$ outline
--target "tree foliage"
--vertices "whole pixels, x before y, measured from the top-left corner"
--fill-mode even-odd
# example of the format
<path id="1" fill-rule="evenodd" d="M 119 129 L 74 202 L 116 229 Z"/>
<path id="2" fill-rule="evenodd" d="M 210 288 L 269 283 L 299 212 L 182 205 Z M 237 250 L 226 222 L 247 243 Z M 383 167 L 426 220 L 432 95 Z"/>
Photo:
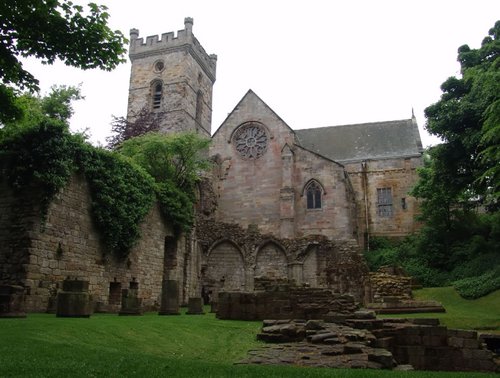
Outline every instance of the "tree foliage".
<path id="1" fill-rule="evenodd" d="M 79 87 L 69 86 L 53 86 L 48 94 L 44 96 L 40 96 L 26 92 L 13 99 L 16 108 L 22 110 L 18 119 L 5 122 L 3 127 L 0 131 L 0 136 L 14 131 L 19 128 L 29 127 L 42 122 L 47 121 L 59 123 L 67 128 L 69 120 L 73 114 L 72 102 L 78 100 L 83 99 Z"/>
<path id="2" fill-rule="evenodd" d="M 498 164 L 500 152 L 500 21 L 497 21 L 494 27 L 489 30 L 489 35 L 483 40 L 480 49 L 470 49 L 466 44 L 458 49 L 458 60 L 461 66 L 461 78 L 451 77 L 441 85 L 442 93 L 441 100 L 427 108 L 425 112 L 428 121 L 426 127 L 429 132 L 442 138 L 444 143 L 435 148 L 432 154 L 436 161 L 434 168 L 441 179 L 446 182 L 449 190 L 459 197 L 478 198 L 488 205 L 495 205 L 500 195 L 500 169 Z"/>
<path id="3" fill-rule="evenodd" d="M 68 65 L 84 69 L 101 68 L 109 71 L 125 60 L 123 56 L 126 51 L 124 44 L 126 40 L 121 32 L 111 30 L 107 24 L 109 16 L 106 7 L 91 3 L 85 8 L 68 0 L 7 0 L 0 3 L 0 121 L 4 122 L 18 118 L 22 111 L 15 105 L 16 89 L 38 91 L 38 80 L 23 67 L 20 57 L 35 57 L 45 64 L 52 64 L 57 58 Z"/>
<path id="4" fill-rule="evenodd" d="M 427 131 L 442 138 L 443 143 L 430 148 L 424 156 L 424 166 L 418 170 L 419 180 L 410 193 L 420 199 L 422 227 L 418 234 L 407 240 L 402 246 L 384 251 L 371 259 L 383 261 L 392 259 L 394 263 L 400 263 L 412 274 L 419 278 L 423 284 L 430 285 L 450 284 L 458 279 L 457 286 L 464 295 L 480 295 L 496 289 L 498 285 L 488 284 L 485 278 L 497 274 L 500 263 L 500 215 L 499 210 L 500 144 L 500 21 L 498 21 L 483 41 L 480 49 L 472 49 L 465 45 L 459 48 L 458 57 L 461 67 L 461 77 L 450 77 L 440 86 L 443 92 L 440 100 L 426 109 Z M 481 290 L 470 290 L 470 285 L 481 282 Z"/>
<path id="5" fill-rule="evenodd" d="M 164 215 L 180 230 L 188 230 L 192 225 L 194 218 L 194 204 L 196 200 L 197 184 L 201 177 L 201 173 L 209 167 L 209 160 L 205 157 L 210 140 L 193 133 L 184 133 L 167 135 L 158 133 L 148 133 L 139 137 L 126 140 L 120 145 L 118 152 L 129 157 L 136 163 L 145 169 L 155 179 L 157 196 Z"/>
<path id="6" fill-rule="evenodd" d="M 47 96 L 42 97 L 25 94 L 15 99 L 17 105 L 24 110 L 22 118 L 17 121 L 7 123 L 0 131 L 0 178 L 8 183 L 16 194 L 31 198 L 36 202 L 32 205 L 40 205 L 41 214 L 44 218 L 55 195 L 68 184 L 69 179 L 77 172 L 84 174 L 90 188 L 92 203 L 91 209 L 93 218 L 101 234 L 106 250 L 124 258 L 138 239 L 140 232 L 140 224 L 150 209 L 154 199 L 154 182 L 150 175 L 121 155 L 93 147 L 86 142 L 83 134 L 70 134 L 68 121 L 72 113 L 71 101 L 80 97 L 78 87 L 53 87 Z"/>
<path id="7" fill-rule="evenodd" d="M 144 135 L 151 132 L 157 132 L 160 128 L 160 124 L 158 116 L 156 114 L 149 111 L 148 107 L 143 107 L 138 113 L 133 116 L 131 121 L 124 117 L 113 117 L 112 128 L 112 135 L 106 139 L 108 143 L 107 147 L 111 149 L 116 149 L 125 141 L 132 138 Z"/>

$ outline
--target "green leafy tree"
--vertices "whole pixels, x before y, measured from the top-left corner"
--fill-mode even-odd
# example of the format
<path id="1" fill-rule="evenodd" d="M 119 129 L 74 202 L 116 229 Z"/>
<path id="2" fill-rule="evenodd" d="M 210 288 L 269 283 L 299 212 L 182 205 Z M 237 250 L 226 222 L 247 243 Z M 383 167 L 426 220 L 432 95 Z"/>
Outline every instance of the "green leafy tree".
<path id="1" fill-rule="evenodd" d="M 69 127 L 69 120 L 73 114 L 73 109 L 72 102 L 78 100 L 83 99 L 79 87 L 67 86 L 53 86 L 47 95 L 41 96 L 26 92 L 17 97 L 13 100 L 16 107 L 21 110 L 20 116 L 15 120 L 7 121 L 0 130 L 0 137 L 21 128 L 31 127 L 44 121 L 50 120 L 50 122 L 60 123 L 67 128 Z"/>
<path id="2" fill-rule="evenodd" d="M 23 111 L 15 104 L 16 90 L 38 91 L 38 80 L 23 67 L 20 57 L 32 56 L 40 59 L 43 64 L 51 64 L 58 58 L 68 65 L 84 69 L 100 68 L 110 70 L 125 61 L 124 56 L 126 50 L 124 46 L 126 40 L 121 32 L 111 30 L 107 24 L 109 16 L 106 7 L 91 3 L 85 8 L 68 0 L 4 0 L 0 4 L 0 123 L 19 118 Z"/>
<path id="3" fill-rule="evenodd" d="M 424 160 L 424 166 L 419 169 L 419 180 L 411 194 L 421 200 L 421 218 L 423 225 L 418 235 L 412 238 L 405 250 L 400 249 L 396 255 L 406 268 L 427 284 L 448 284 L 458 279 L 477 277 L 461 281 L 456 287 L 464 293 L 470 292 L 468 285 L 479 282 L 483 283 L 487 281 L 484 277 L 489 277 L 497 271 L 495 267 L 500 265 L 500 220 L 498 208 L 499 203 L 500 165 L 500 22 L 498 20 L 478 49 L 470 49 L 466 44 L 458 49 L 458 57 L 461 67 L 461 77 L 450 77 L 441 86 L 443 93 L 440 100 L 426 109 L 427 131 L 442 138 L 443 143 L 429 149 Z M 475 292 L 484 294 L 499 287 L 492 283 Z M 484 214 L 477 209 L 484 209 L 488 212 Z"/>
<path id="4" fill-rule="evenodd" d="M 458 54 L 462 76 L 458 78 L 452 76 L 441 85 L 443 93 L 440 101 L 428 107 L 425 111 L 427 122 L 426 128 L 431 134 L 439 136 L 445 142 L 433 150 L 433 156 L 436 160 L 434 167 L 438 176 L 447 183 L 448 190 L 458 197 L 478 198 L 487 204 L 494 205 L 500 194 L 500 169 L 498 164 L 500 151 L 500 21 L 497 21 L 494 27 L 489 30 L 489 34 L 483 41 L 480 49 L 471 49 L 466 45 L 459 47 Z"/>
<path id="5" fill-rule="evenodd" d="M 8 184 L 23 201 L 33 201 L 33 206 L 39 206 L 41 218 L 45 217 L 55 195 L 67 185 L 72 175 L 77 172 L 84 174 L 89 185 L 92 202 L 91 208 L 93 219 L 100 232 L 106 250 L 125 258 L 140 236 L 140 224 L 151 208 L 155 198 L 154 181 L 148 173 L 125 157 L 119 154 L 94 147 L 86 142 L 84 134 L 70 134 L 68 121 L 72 113 L 72 101 L 81 98 L 79 88 L 62 86 L 53 88 L 48 95 L 41 97 L 26 93 L 15 99 L 16 105 L 24 111 L 20 120 L 8 122 L 0 131 L 0 180 Z"/>
<path id="6" fill-rule="evenodd" d="M 129 157 L 148 172 L 154 179 L 156 183 L 156 194 L 163 212 L 166 217 L 172 221 L 179 230 L 189 230 L 193 222 L 193 206 L 196 199 L 196 186 L 200 179 L 202 172 L 209 168 L 209 160 L 205 157 L 210 140 L 193 133 L 172 134 L 168 135 L 157 133 L 148 133 L 141 136 L 124 141 L 117 150 L 122 154 Z"/>

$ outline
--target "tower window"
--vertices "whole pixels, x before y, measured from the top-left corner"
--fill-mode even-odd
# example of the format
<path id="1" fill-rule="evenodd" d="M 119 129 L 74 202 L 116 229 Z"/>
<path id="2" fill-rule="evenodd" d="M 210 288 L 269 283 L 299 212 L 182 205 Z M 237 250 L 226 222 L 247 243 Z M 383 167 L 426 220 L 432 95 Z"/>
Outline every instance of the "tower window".
<path id="1" fill-rule="evenodd" d="M 307 209 L 318 209 L 322 208 L 322 189 L 318 182 L 317 182 L 313 180 L 308 185 L 306 189 Z"/>
<path id="2" fill-rule="evenodd" d="M 159 72 L 163 71 L 163 70 L 165 67 L 164 62 L 160 60 L 160 61 L 155 62 L 154 67 L 155 72 Z"/>
<path id="3" fill-rule="evenodd" d="M 162 93 L 162 83 L 158 82 L 154 83 L 153 86 L 152 106 L 153 109 L 159 109 L 161 105 Z"/>
<path id="4" fill-rule="evenodd" d="M 393 209 L 392 188 L 377 188 L 377 198 L 378 216 L 387 218 L 392 217 L 393 213 Z"/>

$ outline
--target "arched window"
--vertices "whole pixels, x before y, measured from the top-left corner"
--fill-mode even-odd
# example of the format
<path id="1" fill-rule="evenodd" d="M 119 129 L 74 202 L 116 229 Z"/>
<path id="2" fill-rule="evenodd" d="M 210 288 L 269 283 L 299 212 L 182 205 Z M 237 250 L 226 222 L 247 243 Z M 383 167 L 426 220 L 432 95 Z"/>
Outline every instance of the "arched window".
<path id="1" fill-rule="evenodd" d="M 162 93 L 163 87 L 161 82 L 154 82 L 152 88 L 152 109 L 159 109 L 161 105 Z"/>
<path id="2" fill-rule="evenodd" d="M 318 209 L 322 208 L 322 197 L 323 191 L 321 186 L 317 181 L 313 180 L 307 185 L 307 186 L 305 190 L 306 194 L 307 205 L 307 209 Z"/>

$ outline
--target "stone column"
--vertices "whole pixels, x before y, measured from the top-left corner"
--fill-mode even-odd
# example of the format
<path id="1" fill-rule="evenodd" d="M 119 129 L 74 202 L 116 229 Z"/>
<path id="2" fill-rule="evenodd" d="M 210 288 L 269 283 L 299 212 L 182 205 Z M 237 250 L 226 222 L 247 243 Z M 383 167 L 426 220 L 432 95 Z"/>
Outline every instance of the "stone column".
<path id="1" fill-rule="evenodd" d="M 22 318 L 26 317 L 24 302 L 25 297 L 24 294 L 24 287 L 15 285 L 0 285 L 0 318 Z"/>
<path id="2" fill-rule="evenodd" d="M 190 297 L 188 303 L 188 310 L 185 314 L 192 315 L 201 315 L 205 314 L 203 310 L 203 301 L 201 297 Z"/>
<path id="3" fill-rule="evenodd" d="M 288 264 L 289 272 L 289 278 L 294 281 L 297 286 L 302 286 L 304 282 L 303 281 L 303 262 L 293 262 Z"/>
<path id="4" fill-rule="evenodd" d="M 135 282 L 130 282 L 129 289 L 122 289 L 121 308 L 119 315 L 128 315 L 142 315 L 142 300 L 138 296 L 138 283 L 134 281 Z"/>
<path id="5" fill-rule="evenodd" d="M 292 179 L 293 175 L 293 153 L 290 147 L 286 144 L 281 151 L 283 168 L 282 169 L 282 187 L 280 190 L 280 218 L 281 222 L 280 227 L 280 234 L 281 238 L 293 238 L 295 234 L 295 226 L 294 222 L 295 214 L 295 196 Z"/>
<path id="6" fill-rule="evenodd" d="M 162 282 L 161 305 L 159 315 L 180 315 L 179 308 L 179 295 L 178 284 L 176 280 L 165 280 Z"/>

